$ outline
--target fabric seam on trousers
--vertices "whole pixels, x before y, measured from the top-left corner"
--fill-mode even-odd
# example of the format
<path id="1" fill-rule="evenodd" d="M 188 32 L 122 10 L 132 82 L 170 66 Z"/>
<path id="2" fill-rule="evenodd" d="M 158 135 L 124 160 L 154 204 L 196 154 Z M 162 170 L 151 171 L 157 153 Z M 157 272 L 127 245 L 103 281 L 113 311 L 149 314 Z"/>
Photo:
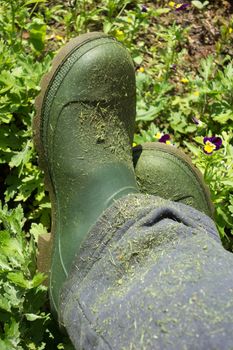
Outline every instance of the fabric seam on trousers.
<path id="1" fill-rule="evenodd" d="M 82 307 L 78 298 L 76 300 L 78 303 L 78 305 L 82 315 L 83 315 L 90 327 L 95 333 L 97 337 L 101 338 L 104 342 L 108 346 L 109 350 L 113 350 L 109 343 L 108 342 L 104 337 L 103 335 L 97 333 L 96 329 L 94 328 L 86 315 Z"/>

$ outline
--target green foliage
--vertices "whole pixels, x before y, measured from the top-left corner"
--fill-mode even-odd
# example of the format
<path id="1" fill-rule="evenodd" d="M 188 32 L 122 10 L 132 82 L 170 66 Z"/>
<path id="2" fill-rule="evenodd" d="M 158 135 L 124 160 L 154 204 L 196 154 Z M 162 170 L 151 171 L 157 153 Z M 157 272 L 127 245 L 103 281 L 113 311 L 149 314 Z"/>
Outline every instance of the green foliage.
<path id="1" fill-rule="evenodd" d="M 69 349 L 69 344 L 67 339 L 61 336 L 52 319 L 48 307 L 47 288 L 42 284 L 46 276 L 38 272 L 36 262 L 38 236 L 47 232 L 46 228 L 41 224 L 32 224 L 30 229 L 27 233 L 23 230 L 26 220 L 21 204 L 14 209 L 8 209 L 7 205 L 2 206 L 0 202 L 0 243 L 1 247 L 0 258 L 0 350 L 22 350 L 27 349 L 31 350 L 54 349 Z"/>
<path id="2" fill-rule="evenodd" d="M 42 284 L 45 277 L 40 273 L 36 273 L 35 246 L 35 240 L 33 235 L 24 234 L 23 227 L 25 223 L 25 218 L 21 205 L 12 210 L 8 210 L 7 206 L 0 206 L 0 243 L 1 247 L 0 260 L 0 349 L 33 349 L 32 345 L 36 345 L 35 349 L 44 349 L 43 342 L 44 333 L 50 319 L 49 313 L 42 309 L 46 301 L 46 288 Z M 38 328 L 37 333 L 32 331 Z"/>
<path id="3" fill-rule="evenodd" d="M 168 30 L 161 26 L 157 26 L 156 36 L 164 40 L 162 44 L 155 41 L 156 48 L 150 47 L 153 54 L 152 61 L 146 70 L 137 72 L 136 78 L 138 91 L 137 116 L 137 123 L 138 129 L 134 138 L 135 143 L 151 142 L 158 141 L 156 134 L 161 133 L 169 133 L 172 137 L 172 143 L 178 146 L 186 147 L 192 157 L 194 162 L 204 175 L 205 180 L 211 190 L 212 198 L 216 208 L 215 220 L 221 237 L 227 248 L 232 249 L 231 238 L 233 234 L 233 216 L 231 204 L 232 200 L 233 168 L 232 157 L 233 125 L 233 64 L 230 56 L 223 57 L 219 52 L 214 55 L 209 55 L 206 59 L 202 59 L 197 70 L 187 72 L 183 66 L 185 51 L 183 47 L 190 30 L 189 28 L 182 29 L 178 24 L 174 23 Z M 217 135 L 223 139 L 223 145 L 221 149 L 211 155 L 206 155 L 203 151 L 203 137 Z M 193 119 L 198 120 L 198 124 L 194 123 Z"/>
<path id="4" fill-rule="evenodd" d="M 33 105 L 35 98 L 39 91 L 39 83 L 42 76 L 49 68 L 52 56 L 50 55 L 43 55 L 41 61 L 37 59 L 44 47 L 45 35 L 46 26 L 41 18 L 32 17 L 28 10 L 27 6 L 39 3 L 34 1 L 26 2 L 13 1 L 9 2 L 3 2 L 0 14 L 0 26 L 4 35 L 0 43 L 0 64 L 1 68 L 0 83 L 0 161 L 2 164 L 1 169 L 6 173 L 4 190 L 5 194 L 4 200 L 11 203 L 20 201 L 25 203 L 24 207 L 27 208 L 28 218 L 33 219 L 37 218 L 45 224 L 49 225 L 49 203 L 44 191 L 43 182 L 43 176 L 37 166 L 36 157 L 31 139 L 32 132 L 31 127 L 33 117 L 35 113 Z M 9 28 L 4 23 L 13 23 Z M 26 36 L 27 40 L 23 40 L 23 34 Z"/>
<path id="5" fill-rule="evenodd" d="M 42 76 L 49 70 L 52 59 L 57 49 L 72 37 L 85 32 L 99 30 L 114 36 L 128 48 L 135 64 L 137 84 L 137 122 L 134 142 L 138 143 L 158 141 L 158 133 L 169 133 L 173 144 L 184 149 L 191 155 L 196 166 L 201 170 L 210 189 L 216 209 L 216 222 L 222 239 L 228 250 L 233 248 L 233 166 L 232 162 L 233 156 L 233 66 L 232 62 L 233 26 L 233 19 L 221 17 L 215 19 L 220 32 L 216 40 L 214 53 L 203 58 L 195 68 L 187 59 L 191 36 L 194 23 L 187 22 L 181 10 L 177 12 L 166 2 L 162 1 L 142 3 L 138 0 L 97 1 L 89 0 L 72 0 L 52 2 L 44 0 L 0 0 L 0 68 L 0 199 L 3 204 L 0 208 L 0 275 L 0 349 L 29 349 L 34 350 L 66 348 L 63 338 L 59 335 L 48 311 L 47 289 L 42 284 L 44 276 L 37 272 L 36 265 L 37 243 L 38 236 L 50 229 L 50 203 L 43 182 L 43 175 L 38 166 L 37 156 L 32 141 L 32 120 L 35 115 L 34 104 L 35 98 L 40 89 L 39 84 Z M 209 156 L 203 152 L 203 136 L 219 135 L 223 140 L 222 147 Z M 213 3 L 206 1 L 192 1 L 191 11 L 203 17 Z M 192 121 L 194 117 L 200 121 L 197 125 Z"/>
<path id="6" fill-rule="evenodd" d="M 220 235 L 227 247 L 230 245 L 230 237 L 233 236 L 233 209 L 231 204 L 233 199 L 232 195 L 233 181 L 233 147 L 231 144 L 233 135 L 232 133 L 223 131 L 221 135 L 223 142 L 222 148 L 211 155 L 206 155 L 203 151 L 203 138 L 197 135 L 194 139 L 200 147 L 194 145 L 187 142 L 185 142 L 186 145 L 195 156 L 193 160 L 196 166 L 200 169 L 204 176 L 205 181 L 208 185 L 211 191 L 213 201 L 215 205 L 215 216 L 216 222 Z"/>
<path id="7" fill-rule="evenodd" d="M 193 116 L 195 116 L 205 124 L 205 132 L 211 129 L 213 133 L 220 132 L 229 128 L 229 122 L 233 122 L 232 106 L 233 108 L 232 102 L 233 66 L 231 62 L 221 68 L 217 64 L 213 56 L 210 56 L 206 59 L 201 61 L 199 71 L 195 77 L 190 77 L 185 93 L 180 96 L 176 95 L 171 102 L 172 108 L 176 116 L 175 118 L 171 115 L 169 119 L 171 127 L 181 133 L 187 133 L 187 129 Z"/>
<path id="8" fill-rule="evenodd" d="M 193 5 L 200 10 L 204 9 L 209 3 L 209 1 L 206 1 L 202 2 L 197 0 L 193 0 L 195 1 L 192 1 L 192 5 Z"/>

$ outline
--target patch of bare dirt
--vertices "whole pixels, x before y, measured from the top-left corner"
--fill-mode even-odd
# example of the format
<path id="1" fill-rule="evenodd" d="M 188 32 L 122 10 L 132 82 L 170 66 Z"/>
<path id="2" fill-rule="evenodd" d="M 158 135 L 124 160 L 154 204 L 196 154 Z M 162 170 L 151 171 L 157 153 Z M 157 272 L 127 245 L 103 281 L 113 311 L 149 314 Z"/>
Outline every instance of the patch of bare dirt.
<path id="1" fill-rule="evenodd" d="M 192 70 L 198 67 L 201 59 L 206 57 L 211 54 L 214 54 L 218 49 L 220 54 L 226 55 L 227 54 L 233 55 L 232 45 L 233 41 L 233 34 L 226 33 L 229 29 L 233 27 L 233 1 L 220 0 L 218 1 L 210 1 L 210 4 L 202 10 L 199 10 L 192 5 L 190 1 L 184 2 L 190 5 L 186 9 L 178 11 L 173 10 L 167 14 L 154 19 L 154 24 L 159 23 L 165 26 L 169 26 L 175 22 L 183 28 L 188 28 L 187 40 L 184 46 L 186 48 L 187 52 L 185 59 L 188 65 L 192 65 Z M 156 2 L 151 2 L 147 3 L 147 7 L 152 6 L 156 8 L 164 7 L 168 7 L 169 1 L 158 1 Z M 148 39 L 146 40 L 152 41 L 154 36 L 154 29 L 151 27 L 151 33 L 148 33 Z M 183 3 L 180 1 L 176 1 L 176 3 Z"/>

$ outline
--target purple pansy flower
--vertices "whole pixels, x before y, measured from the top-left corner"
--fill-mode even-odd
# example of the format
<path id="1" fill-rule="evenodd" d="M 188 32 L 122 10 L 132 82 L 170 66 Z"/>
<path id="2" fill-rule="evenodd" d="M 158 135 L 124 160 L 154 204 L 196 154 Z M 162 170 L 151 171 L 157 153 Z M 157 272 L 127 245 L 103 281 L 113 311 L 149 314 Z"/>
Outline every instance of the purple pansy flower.
<path id="1" fill-rule="evenodd" d="M 192 121 L 195 123 L 193 124 L 199 125 L 199 119 L 194 116 L 192 116 Z"/>
<path id="2" fill-rule="evenodd" d="M 202 125 L 202 121 L 196 117 L 194 116 L 192 116 L 192 120 L 194 124 L 201 126 Z"/>
<path id="3" fill-rule="evenodd" d="M 158 141 L 162 143 L 168 143 L 166 142 L 170 140 L 170 135 L 168 134 L 164 134 Z"/>
<path id="4" fill-rule="evenodd" d="M 173 64 L 170 66 L 171 70 L 176 71 L 177 69 L 177 65 L 175 64 Z"/>
<path id="5" fill-rule="evenodd" d="M 141 12 L 147 12 L 148 10 L 147 6 L 146 5 L 142 5 L 141 8 Z"/>
<path id="6" fill-rule="evenodd" d="M 175 11 L 181 11 L 187 9 L 188 6 L 189 8 L 190 4 L 186 3 L 184 3 L 182 4 L 175 9 Z"/>
<path id="7" fill-rule="evenodd" d="M 221 147 L 222 143 L 222 141 L 221 137 L 211 136 L 213 137 L 204 137 L 204 143 L 205 145 L 207 141 L 211 142 L 212 143 L 216 146 L 215 150 L 217 150 Z"/>
<path id="8" fill-rule="evenodd" d="M 205 153 L 209 155 L 213 153 L 213 152 L 219 150 L 222 144 L 222 140 L 221 137 L 213 136 L 211 137 L 204 137 L 203 140 L 204 145 L 203 149 Z"/>

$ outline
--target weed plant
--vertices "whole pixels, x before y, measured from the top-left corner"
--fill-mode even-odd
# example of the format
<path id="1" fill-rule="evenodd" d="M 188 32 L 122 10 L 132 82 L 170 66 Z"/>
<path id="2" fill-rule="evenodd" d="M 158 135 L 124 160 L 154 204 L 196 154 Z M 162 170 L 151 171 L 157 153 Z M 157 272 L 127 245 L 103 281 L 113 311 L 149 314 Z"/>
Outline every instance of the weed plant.
<path id="1" fill-rule="evenodd" d="M 193 161 L 203 174 L 206 182 L 209 186 L 216 209 L 215 220 L 225 247 L 232 250 L 233 224 L 233 148 L 232 144 L 233 114 L 233 68 L 231 48 L 233 41 L 233 18 L 229 14 L 226 20 L 221 14 L 214 18 L 220 29 L 213 45 L 212 54 L 204 57 L 194 66 L 188 61 L 188 52 L 194 24 L 185 20 L 186 14 L 191 12 L 197 17 L 204 18 L 205 11 L 210 11 L 216 2 L 190 1 L 187 8 L 178 8 L 175 2 L 158 1 L 155 5 L 134 0 L 99 1 L 87 0 L 52 1 L 40 0 L 0 0 L 0 153 L 0 199 L 2 204 L 0 208 L 0 275 L 0 350 L 27 349 L 34 350 L 67 348 L 65 337 L 61 337 L 49 312 L 46 288 L 43 284 L 45 276 L 37 271 L 36 260 L 38 236 L 50 230 L 50 205 L 47 193 L 44 188 L 43 175 L 38 167 L 38 162 L 32 140 L 32 120 L 35 114 L 33 103 L 40 89 L 39 83 L 42 76 L 50 67 L 52 58 L 58 49 L 72 37 L 88 31 L 99 30 L 114 36 L 129 49 L 135 64 L 137 84 L 137 124 L 134 142 L 137 144 L 149 141 L 157 142 L 162 134 L 169 134 L 171 142 L 175 147 L 180 147 L 192 157 Z M 223 141 L 221 147 L 206 154 L 205 137 L 220 137 Z"/>

